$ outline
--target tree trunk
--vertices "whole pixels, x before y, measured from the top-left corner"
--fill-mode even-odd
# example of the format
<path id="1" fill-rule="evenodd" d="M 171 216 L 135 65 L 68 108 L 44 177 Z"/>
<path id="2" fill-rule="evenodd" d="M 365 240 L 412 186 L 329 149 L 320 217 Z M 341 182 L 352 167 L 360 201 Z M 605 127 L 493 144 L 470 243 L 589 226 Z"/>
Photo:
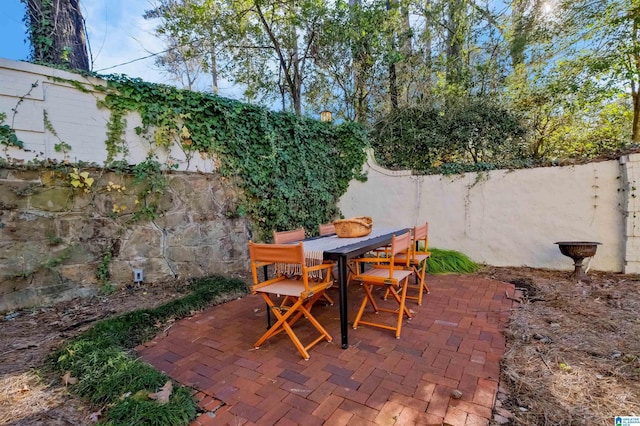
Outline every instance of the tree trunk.
<path id="1" fill-rule="evenodd" d="M 65 66 L 74 69 L 90 71 L 85 35 L 84 20 L 81 13 L 78 0 L 27 0 L 27 19 L 30 29 L 30 36 L 33 52 L 33 61 Z"/>
<path id="2" fill-rule="evenodd" d="M 446 81 L 447 85 L 458 85 L 462 83 L 463 65 L 462 55 L 464 38 L 466 37 L 465 31 L 466 21 L 465 11 L 466 3 L 462 0 L 451 0 L 448 5 L 446 52 Z"/>
<path id="3" fill-rule="evenodd" d="M 211 65 L 210 63 L 211 68 L 210 72 L 212 79 L 212 91 L 215 95 L 219 95 L 218 75 L 217 64 L 217 57 L 215 51 L 214 45 L 212 43 L 210 46 L 210 57 Z"/>
<path id="4" fill-rule="evenodd" d="M 632 58 L 633 64 L 634 77 L 631 81 L 631 89 L 633 105 L 632 141 L 635 143 L 640 143 L 640 96 L 639 92 L 640 86 L 640 54 L 634 53 Z M 633 45 L 637 46 L 640 38 L 640 19 L 634 19 L 632 34 Z"/>
<path id="5" fill-rule="evenodd" d="M 421 91 L 422 95 L 427 94 L 431 97 L 432 87 L 432 73 L 433 69 L 432 52 L 432 47 L 433 39 L 432 34 L 433 20 L 430 13 L 431 7 L 431 0 L 426 0 L 424 7 L 425 13 L 424 17 L 425 21 L 425 28 L 422 35 L 424 46 L 424 57 L 425 77 L 424 86 Z"/>
<path id="6" fill-rule="evenodd" d="M 634 106 L 633 115 L 632 141 L 635 143 L 640 143 L 640 97 L 638 93 L 634 91 L 633 95 L 633 108 Z"/>

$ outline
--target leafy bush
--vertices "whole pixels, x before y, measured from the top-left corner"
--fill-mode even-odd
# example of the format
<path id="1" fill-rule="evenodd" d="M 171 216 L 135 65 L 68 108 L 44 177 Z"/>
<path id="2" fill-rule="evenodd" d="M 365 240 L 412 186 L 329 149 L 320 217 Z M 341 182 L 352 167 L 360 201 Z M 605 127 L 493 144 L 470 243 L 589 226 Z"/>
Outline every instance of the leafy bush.
<path id="1" fill-rule="evenodd" d="M 501 107 L 484 98 L 467 98 L 441 107 L 433 104 L 426 104 L 396 109 L 378 121 L 370 133 L 371 144 L 375 151 L 377 160 L 382 166 L 392 169 L 407 169 L 423 172 L 429 171 L 449 163 L 457 164 L 456 169 L 463 169 L 465 165 L 472 165 L 468 169 L 475 171 L 479 169 L 489 170 L 495 168 L 494 164 L 524 157 L 524 137 L 526 132 L 518 117 Z"/>

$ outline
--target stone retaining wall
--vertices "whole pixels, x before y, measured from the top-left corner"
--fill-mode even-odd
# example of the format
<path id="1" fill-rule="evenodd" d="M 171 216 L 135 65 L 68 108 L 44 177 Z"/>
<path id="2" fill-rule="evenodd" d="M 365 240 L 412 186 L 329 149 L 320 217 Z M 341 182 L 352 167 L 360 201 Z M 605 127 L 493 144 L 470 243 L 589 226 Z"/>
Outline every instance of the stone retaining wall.
<path id="1" fill-rule="evenodd" d="M 98 280 L 100 268 L 114 285 L 133 285 L 133 269 L 142 269 L 145 283 L 246 271 L 248 262 L 247 243 L 249 236 L 250 223 L 236 214 L 238 194 L 234 186 L 221 180 L 216 173 L 202 174 L 176 172 L 168 176 L 168 188 L 158 197 L 158 219 L 150 220 L 143 216 L 137 218 L 146 202 L 140 195 L 140 185 L 135 184 L 132 176 L 94 170 L 88 173 L 96 179 L 89 192 L 71 186 L 65 172 L 0 169 L 0 312 L 99 292 L 104 284 Z"/>

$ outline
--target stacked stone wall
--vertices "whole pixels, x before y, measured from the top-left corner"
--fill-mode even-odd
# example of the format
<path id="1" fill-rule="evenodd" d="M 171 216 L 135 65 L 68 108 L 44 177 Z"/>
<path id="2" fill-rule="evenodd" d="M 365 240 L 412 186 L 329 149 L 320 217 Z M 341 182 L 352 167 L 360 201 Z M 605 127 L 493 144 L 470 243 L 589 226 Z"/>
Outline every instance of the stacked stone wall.
<path id="1" fill-rule="evenodd" d="M 104 290 L 106 278 L 114 286 L 133 285 L 133 269 L 143 269 L 144 282 L 149 283 L 220 274 L 246 273 L 248 262 L 247 244 L 250 226 L 247 220 L 237 215 L 238 191 L 234 185 L 224 181 L 215 173 L 204 174 L 176 172 L 168 176 L 168 187 L 155 197 L 141 197 L 140 193 L 143 183 L 136 183 L 133 176 L 99 170 L 88 170 L 95 181 L 90 188 L 74 188 L 70 183 L 68 172 L 43 169 L 39 170 L 0 169 L 0 311 L 46 304 L 79 296 L 87 296 Z"/>

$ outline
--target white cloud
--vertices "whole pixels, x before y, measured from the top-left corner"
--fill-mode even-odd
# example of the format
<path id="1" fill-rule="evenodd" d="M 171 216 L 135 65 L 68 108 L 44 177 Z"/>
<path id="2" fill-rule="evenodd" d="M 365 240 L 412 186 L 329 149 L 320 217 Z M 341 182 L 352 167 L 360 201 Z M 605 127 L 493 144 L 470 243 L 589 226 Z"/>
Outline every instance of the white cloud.
<path id="1" fill-rule="evenodd" d="M 144 11 L 151 8 L 152 4 L 146 0 L 99 0 L 83 3 L 84 7 L 83 13 L 86 23 L 94 62 L 93 69 L 98 72 L 104 74 L 117 73 L 140 78 L 150 82 L 167 82 L 154 63 L 154 57 L 148 57 L 153 53 L 157 53 L 165 49 L 164 43 L 153 34 L 155 23 L 151 20 L 144 20 L 143 15 Z M 149 58 L 137 60 L 145 57 Z M 129 62 L 125 65 L 119 65 Z"/>

